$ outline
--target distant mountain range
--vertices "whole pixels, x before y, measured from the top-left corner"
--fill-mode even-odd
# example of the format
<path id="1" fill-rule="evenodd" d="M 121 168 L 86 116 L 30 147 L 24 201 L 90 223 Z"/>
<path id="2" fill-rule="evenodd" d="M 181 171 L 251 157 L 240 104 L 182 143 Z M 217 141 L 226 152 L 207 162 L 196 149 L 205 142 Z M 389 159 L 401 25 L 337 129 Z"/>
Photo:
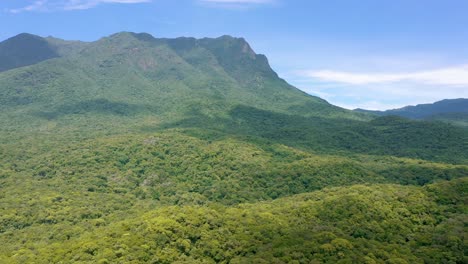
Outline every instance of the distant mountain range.
<path id="1" fill-rule="evenodd" d="M 369 113 L 381 116 L 386 116 L 393 115 L 412 119 L 427 120 L 435 120 L 451 122 L 457 124 L 464 125 L 468 125 L 468 99 L 462 98 L 457 99 L 446 99 L 430 104 L 419 104 L 415 106 L 407 106 L 402 108 L 383 111 L 376 111 L 361 109 L 357 109 L 354 111 L 365 113 Z"/>

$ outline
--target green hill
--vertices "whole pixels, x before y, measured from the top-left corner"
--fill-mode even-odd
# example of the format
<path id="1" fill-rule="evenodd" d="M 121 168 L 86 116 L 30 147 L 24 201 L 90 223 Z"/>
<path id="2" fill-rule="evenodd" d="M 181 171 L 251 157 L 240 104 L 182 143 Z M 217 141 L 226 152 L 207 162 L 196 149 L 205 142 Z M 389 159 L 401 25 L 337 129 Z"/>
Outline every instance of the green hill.
<path id="1" fill-rule="evenodd" d="M 376 117 L 371 114 L 345 110 L 295 88 L 282 79 L 271 69 L 265 56 L 256 54 L 244 39 L 227 36 L 200 39 L 190 38 L 164 39 L 145 34 L 121 32 L 94 42 L 67 41 L 24 34 L 0 43 L 3 69 L 0 73 L 0 230 L 0 263 L 466 263 L 464 239 L 468 166 L 468 130 L 440 122 L 410 120 L 393 116 Z"/>

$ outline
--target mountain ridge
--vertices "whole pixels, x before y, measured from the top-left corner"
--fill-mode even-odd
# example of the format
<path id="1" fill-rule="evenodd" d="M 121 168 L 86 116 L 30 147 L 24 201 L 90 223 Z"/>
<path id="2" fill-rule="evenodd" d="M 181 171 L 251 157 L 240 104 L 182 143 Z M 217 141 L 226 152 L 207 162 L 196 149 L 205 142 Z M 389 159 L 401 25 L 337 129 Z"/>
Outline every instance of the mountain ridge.
<path id="1" fill-rule="evenodd" d="M 113 68 L 121 71 L 120 76 L 131 74 L 133 78 L 137 78 L 136 82 L 141 81 L 143 77 L 149 81 L 171 79 L 171 84 L 178 82 L 187 87 L 186 80 L 191 82 L 190 86 L 210 86 L 211 93 L 217 90 L 215 82 L 207 83 L 203 79 L 207 80 L 217 78 L 225 86 L 222 91 L 218 91 L 218 96 L 225 92 L 229 97 L 229 87 L 237 86 L 246 91 L 257 97 L 255 101 L 245 98 L 241 100 L 249 100 L 248 104 L 254 104 L 265 100 L 255 95 L 255 90 L 264 89 L 261 96 L 272 96 L 279 102 L 309 101 L 339 109 L 320 98 L 309 95 L 289 85 L 272 70 L 266 57 L 255 53 L 245 39 L 228 36 L 222 36 L 218 38 L 208 38 L 196 39 L 192 38 L 158 39 L 146 33 L 121 32 L 81 45 L 73 46 L 74 42 L 70 42 L 54 39 L 56 49 L 62 51 L 60 56 L 52 58 L 59 60 L 55 63 L 69 64 L 74 63 L 76 65 L 62 65 L 63 69 L 75 67 L 79 76 L 81 70 L 87 76 L 87 71 L 98 66 L 97 71 L 103 75 L 116 73 L 105 73 Z M 138 76 L 123 68 L 117 69 L 120 65 L 129 66 L 138 71 Z M 353 116 L 360 116 L 340 108 L 341 112 Z M 94 80 L 103 79 L 99 76 L 89 76 Z M 262 106 L 267 107 L 271 104 L 264 102 Z M 63 52 L 67 49 L 63 47 L 68 45 L 68 53 Z M 36 63 L 47 62 L 47 60 L 43 60 Z M 34 68 L 35 64 L 27 64 Z M 293 98 L 282 99 L 284 96 Z M 55 70 L 64 72 L 59 68 Z M 86 61 L 81 59 L 87 57 Z M 270 89 L 281 89 L 275 91 Z"/>
<path id="2" fill-rule="evenodd" d="M 386 110 L 382 111 L 374 110 L 369 110 L 358 108 L 354 111 L 362 112 L 366 112 L 375 114 L 380 115 L 396 115 L 409 118 L 416 119 L 422 119 L 429 118 L 434 115 L 444 114 L 451 113 L 468 113 L 468 98 L 459 98 L 455 99 L 445 99 L 431 103 L 420 104 L 414 105 L 410 105 L 400 108 Z"/>

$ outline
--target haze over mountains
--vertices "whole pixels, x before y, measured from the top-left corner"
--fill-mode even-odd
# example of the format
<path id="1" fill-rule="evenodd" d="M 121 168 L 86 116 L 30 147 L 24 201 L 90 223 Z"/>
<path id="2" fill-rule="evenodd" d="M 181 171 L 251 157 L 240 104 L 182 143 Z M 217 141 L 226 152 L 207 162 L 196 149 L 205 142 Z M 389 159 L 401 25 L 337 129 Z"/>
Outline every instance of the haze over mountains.
<path id="1" fill-rule="evenodd" d="M 228 36 L 201 39 L 189 38 L 164 39 L 141 33 L 122 32 L 91 42 L 70 41 L 22 34 L 0 43 L 0 189 L 0 244 L 0 263 L 73 263 L 323 263 L 461 263 L 465 260 L 463 237 L 468 168 L 468 130 L 460 126 L 440 122 L 411 120 L 382 114 L 346 110 L 298 90 L 279 77 L 270 67 L 266 56 L 255 53 L 245 39 Z M 440 103 L 432 107 L 418 107 L 399 112 L 439 114 Z"/>

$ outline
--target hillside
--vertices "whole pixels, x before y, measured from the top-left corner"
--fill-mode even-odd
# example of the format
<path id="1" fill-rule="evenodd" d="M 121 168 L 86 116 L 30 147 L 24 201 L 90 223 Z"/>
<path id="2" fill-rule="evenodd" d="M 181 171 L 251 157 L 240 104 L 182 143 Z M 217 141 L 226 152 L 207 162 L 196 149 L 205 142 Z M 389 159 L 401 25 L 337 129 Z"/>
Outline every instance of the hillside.
<path id="1" fill-rule="evenodd" d="M 0 72 L 0 229 L 0 263 L 462 263 L 466 261 L 466 247 L 464 243 L 468 165 L 468 130 L 446 123 L 354 112 L 337 107 L 317 97 L 310 96 L 290 85 L 272 70 L 265 55 L 255 53 L 245 39 L 228 36 L 213 38 L 156 38 L 148 34 L 123 32 L 91 42 L 69 41 L 23 34 L 0 43 L 4 70 Z"/>

